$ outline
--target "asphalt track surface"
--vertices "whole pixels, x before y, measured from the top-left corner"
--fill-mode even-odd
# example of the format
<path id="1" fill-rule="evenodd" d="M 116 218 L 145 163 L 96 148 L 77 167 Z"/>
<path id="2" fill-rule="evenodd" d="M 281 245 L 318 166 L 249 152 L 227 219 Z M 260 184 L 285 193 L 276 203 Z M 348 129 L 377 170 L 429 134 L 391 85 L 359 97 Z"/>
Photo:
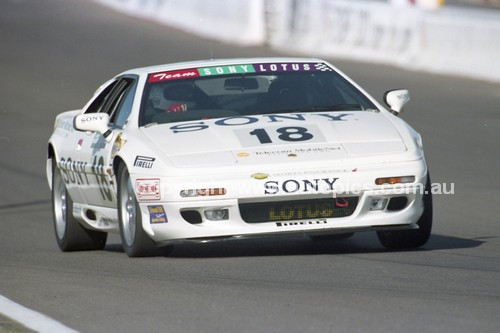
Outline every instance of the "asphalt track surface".
<path id="1" fill-rule="evenodd" d="M 209 58 L 211 50 L 216 57 L 266 56 L 279 54 L 264 48 L 239 48 L 206 41 L 175 30 L 118 14 L 92 3 L 74 0 L 0 1 L 0 294 L 82 332 L 448 332 L 498 332 L 500 327 L 500 109 L 500 85 L 461 78 L 406 71 L 390 67 L 333 61 L 380 100 L 385 89 L 404 87 L 411 89 L 412 101 L 402 116 L 421 132 L 434 183 L 454 183 L 454 195 L 435 195 L 435 224 L 430 241 L 421 250 L 386 252 L 379 244 L 374 233 L 360 233 L 347 240 L 321 244 L 299 237 L 178 246 L 170 256 L 130 259 L 123 253 L 118 236 L 111 236 L 104 251 L 60 253 L 53 234 L 50 194 L 45 177 L 46 142 L 51 132 L 55 115 L 65 110 L 81 107 L 101 83 L 125 69 L 168 62 Z"/>

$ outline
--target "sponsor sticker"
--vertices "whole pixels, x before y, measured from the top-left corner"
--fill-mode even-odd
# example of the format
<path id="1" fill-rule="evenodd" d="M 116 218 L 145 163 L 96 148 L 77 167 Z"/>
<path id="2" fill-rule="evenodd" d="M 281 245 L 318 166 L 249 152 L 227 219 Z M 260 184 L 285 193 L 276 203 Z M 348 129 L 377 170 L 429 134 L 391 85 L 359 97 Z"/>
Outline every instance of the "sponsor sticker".
<path id="1" fill-rule="evenodd" d="M 144 156 L 139 156 L 139 155 L 135 157 L 134 165 L 135 167 L 146 168 L 151 169 L 153 166 L 155 159 L 156 158 Z"/>
<path id="2" fill-rule="evenodd" d="M 150 74 L 147 81 L 150 83 L 183 79 L 208 76 L 227 75 L 235 74 L 258 73 L 287 72 L 320 71 L 332 71 L 334 70 L 324 63 L 304 63 L 282 62 L 275 63 L 240 64 L 232 65 L 226 65 L 206 67 L 195 68 L 180 70 L 167 71 Z"/>
<path id="3" fill-rule="evenodd" d="M 296 157 L 300 155 L 317 154 L 331 154 L 343 151 L 340 145 L 333 145 L 331 146 L 316 147 L 304 148 L 282 149 L 272 149 L 260 150 L 253 153 L 257 156 L 283 156 L 285 155 L 289 157 Z"/>
<path id="4" fill-rule="evenodd" d="M 314 202 L 310 202 L 299 204 L 293 204 L 293 202 L 288 204 L 282 202 L 271 205 L 268 209 L 268 221 L 275 221 L 294 220 L 309 219 L 326 218 L 334 216 L 334 209 L 331 203 L 323 201 L 318 201 Z"/>
<path id="5" fill-rule="evenodd" d="M 270 176 L 268 174 L 264 173 L 254 173 L 256 174 L 252 174 L 251 177 L 255 179 L 260 180 L 266 179 Z"/>
<path id="6" fill-rule="evenodd" d="M 135 188 L 137 196 L 139 200 L 161 200 L 160 185 L 160 178 L 138 178 L 135 183 Z"/>
<path id="7" fill-rule="evenodd" d="M 267 72 L 291 72 L 308 71 L 312 71 L 317 70 L 313 63 L 263 63 L 261 64 L 255 64 L 255 70 L 260 73 Z"/>
<path id="8" fill-rule="evenodd" d="M 163 206 L 159 205 L 156 205 L 152 206 L 148 206 L 148 208 L 150 219 L 150 224 L 152 224 L 167 223 L 168 221 L 165 210 L 164 210 Z"/>
<path id="9" fill-rule="evenodd" d="M 113 144 L 111 155 L 114 156 L 120 151 L 126 142 L 127 141 L 122 138 L 122 133 L 118 134 L 114 143 Z"/>
<path id="10" fill-rule="evenodd" d="M 79 139 L 77 145 L 77 150 L 81 150 L 83 143 L 83 139 Z"/>
<path id="11" fill-rule="evenodd" d="M 154 82 L 167 81 L 182 79 L 199 77 L 200 75 L 198 71 L 198 69 L 194 68 L 191 69 L 179 70 L 162 72 L 158 73 L 150 74 L 148 78 L 148 82 L 150 83 Z"/>
<path id="12" fill-rule="evenodd" d="M 241 65 L 218 66 L 211 67 L 207 67 L 199 68 L 198 69 L 200 76 L 224 75 L 231 74 L 253 73 L 255 73 L 254 65 L 250 64 L 243 64 Z"/>
<path id="13" fill-rule="evenodd" d="M 316 118 L 331 121 L 347 121 L 346 116 L 353 120 L 358 120 L 352 117 L 354 114 L 331 112 L 329 113 L 295 114 L 291 115 L 285 114 L 263 115 L 257 116 L 241 116 L 222 118 L 214 121 L 212 126 L 245 126 L 250 124 L 267 123 L 279 123 L 284 119 L 296 122 L 297 126 L 292 126 L 278 127 L 272 128 L 275 130 L 274 134 L 268 133 L 267 129 L 251 128 L 253 129 L 243 136 L 253 136 L 253 141 L 246 141 L 249 139 L 244 139 L 243 145 L 253 146 L 257 143 L 264 144 L 274 142 L 277 140 L 282 141 L 307 141 L 313 139 L 317 141 L 317 135 L 321 135 L 321 131 L 316 125 L 306 124 L 308 120 Z M 197 121 L 195 122 L 186 122 L 176 125 L 171 126 L 170 129 L 173 133 L 179 133 L 192 132 L 204 130 L 211 126 L 203 121 Z M 316 135 L 308 130 L 319 131 Z"/>
<path id="14" fill-rule="evenodd" d="M 264 194 L 269 195 L 281 194 L 285 193 L 289 194 L 294 193 L 299 193 L 303 194 L 308 193 L 325 193 L 334 191 L 334 185 L 339 178 L 318 178 L 314 179 L 289 179 L 282 181 L 266 181 L 264 184 Z"/>

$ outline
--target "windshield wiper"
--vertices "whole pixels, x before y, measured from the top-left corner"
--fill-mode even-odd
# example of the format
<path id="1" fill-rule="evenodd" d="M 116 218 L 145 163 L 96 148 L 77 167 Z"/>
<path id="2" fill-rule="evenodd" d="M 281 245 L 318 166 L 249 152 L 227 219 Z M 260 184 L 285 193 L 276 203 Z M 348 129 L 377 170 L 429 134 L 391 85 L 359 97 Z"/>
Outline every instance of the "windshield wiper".
<path id="1" fill-rule="evenodd" d="M 335 104 L 337 105 L 321 106 L 315 106 L 293 109 L 291 109 L 275 111 L 276 112 L 285 113 L 283 112 L 290 113 L 313 112 L 320 111 L 362 111 L 364 110 L 360 105 L 356 104 Z"/>

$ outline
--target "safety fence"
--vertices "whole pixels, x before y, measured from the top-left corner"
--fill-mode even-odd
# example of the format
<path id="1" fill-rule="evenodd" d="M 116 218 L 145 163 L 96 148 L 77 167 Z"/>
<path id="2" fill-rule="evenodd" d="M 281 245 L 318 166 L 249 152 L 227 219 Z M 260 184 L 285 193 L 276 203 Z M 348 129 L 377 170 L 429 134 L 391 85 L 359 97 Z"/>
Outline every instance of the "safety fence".
<path id="1" fill-rule="evenodd" d="M 268 45 L 276 50 L 313 56 L 330 57 L 396 65 L 410 69 L 465 76 L 500 82 L 500 11 L 477 8 L 443 7 L 436 10 L 426 10 L 416 6 L 395 6 L 387 2 L 359 0 L 150 0 L 95 0 L 128 14 L 145 18 L 208 38 L 240 45 Z"/>

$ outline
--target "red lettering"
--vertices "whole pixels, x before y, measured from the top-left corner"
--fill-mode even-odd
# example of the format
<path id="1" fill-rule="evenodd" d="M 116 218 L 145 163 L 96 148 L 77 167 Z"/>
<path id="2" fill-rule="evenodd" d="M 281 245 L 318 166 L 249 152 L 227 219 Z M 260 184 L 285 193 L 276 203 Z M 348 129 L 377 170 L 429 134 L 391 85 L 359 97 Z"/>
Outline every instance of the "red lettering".
<path id="1" fill-rule="evenodd" d="M 194 69 L 189 69 L 163 72 L 150 74 L 148 77 L 148 82 L 150 83 L 164 81 L 179 79 L 199 77 L 199 73 L 197 69 L 193 68 Z"/>

